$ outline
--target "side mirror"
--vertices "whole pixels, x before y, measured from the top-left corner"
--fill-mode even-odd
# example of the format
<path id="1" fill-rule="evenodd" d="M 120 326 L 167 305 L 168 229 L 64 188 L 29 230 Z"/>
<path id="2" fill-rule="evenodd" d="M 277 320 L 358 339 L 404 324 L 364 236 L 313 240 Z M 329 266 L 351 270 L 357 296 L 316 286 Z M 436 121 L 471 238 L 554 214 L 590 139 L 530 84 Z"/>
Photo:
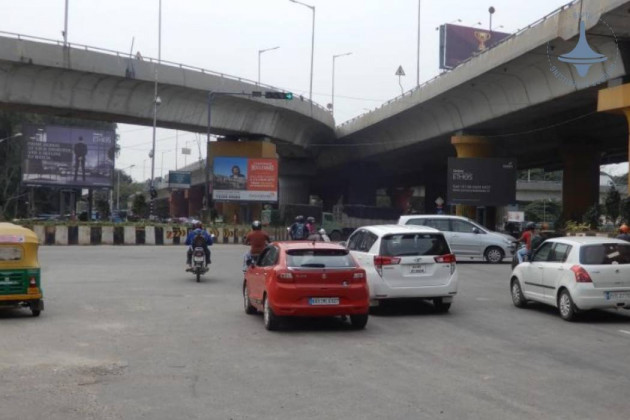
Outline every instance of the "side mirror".
<path id="1" fill-rule="evenodd" d="M 347 248 L 347 242 L 345 241 L 343 241 L 338 244 L 344 247 Z"/>
<path id="2" fill-rule="evenodd" d="M 255 260 L 251 258 L 248 258 L 246 261 L 246 265 L 249 267 L 254 267 L 255 265 Z"/>
<path id="3" fill-rule="evenodd" d="M 478 234 L 480 233 L 480 231 L 477 227 L 473 227 L 472 230 L 473 233 Z"/>

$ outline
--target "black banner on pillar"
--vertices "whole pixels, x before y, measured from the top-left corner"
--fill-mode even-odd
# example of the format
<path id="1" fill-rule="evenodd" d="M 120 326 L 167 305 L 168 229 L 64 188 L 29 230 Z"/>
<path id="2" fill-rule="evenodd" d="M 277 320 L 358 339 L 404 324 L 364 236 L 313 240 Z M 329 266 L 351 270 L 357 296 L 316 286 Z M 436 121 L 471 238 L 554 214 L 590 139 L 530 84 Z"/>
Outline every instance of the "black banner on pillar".
<path id="1" fill-rule="evenodd" d="M 457 204 L 476 206 L 498 206 L 511 204 L 516 202 L 516 188 L 517 168 L 516 159 L 498 158 L 448 158 L 447 185 L 447 202 L 452 205 Z"/>

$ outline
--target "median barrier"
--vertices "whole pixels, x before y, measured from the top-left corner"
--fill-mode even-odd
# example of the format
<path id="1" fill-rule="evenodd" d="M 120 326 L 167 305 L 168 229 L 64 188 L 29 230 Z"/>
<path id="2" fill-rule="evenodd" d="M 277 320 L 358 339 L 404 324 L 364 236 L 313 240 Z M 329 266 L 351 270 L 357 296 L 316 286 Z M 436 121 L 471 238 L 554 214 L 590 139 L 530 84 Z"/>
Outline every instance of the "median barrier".
<path id="1" fill-rule="evenodd" d="M 183 226 L 172 225 L 154 226 L 110 226 L 74 225 L 39 225 L 29 226 L 36 234 L 41 245 L 150 245 L 154 246 L 171 245 L 181 245 L 185 243 L 186 237 L 190 229 Z M 249 225 L 208 226 L 207 231 L 215 237 L 215 244 L 243 244 L 245 238 L 251 229 Z M 264 229 L 269 235 L 272 241 L 288 240 L 288 234 L 285 227 L 269 227 Z"/>

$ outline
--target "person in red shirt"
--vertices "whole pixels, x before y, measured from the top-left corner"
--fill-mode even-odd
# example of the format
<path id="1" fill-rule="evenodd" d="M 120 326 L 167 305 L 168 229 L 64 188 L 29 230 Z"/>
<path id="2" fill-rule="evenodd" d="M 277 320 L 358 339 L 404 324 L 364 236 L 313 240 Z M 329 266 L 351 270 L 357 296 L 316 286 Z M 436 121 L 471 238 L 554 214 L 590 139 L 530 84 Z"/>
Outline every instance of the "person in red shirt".
<path id="1" fill-rule="evenodd" d="M 262 225 L 260 221 L 257 220 L 252 223 L 252 231 L 250 231 L 246 237 L 245 242 L 246 245 L 250 245 L 250 251 L 244 255 L 244 270 L 246 270 L 248 260 L 256 260 L 266 247 L 270 240 L 269 236 L 266 232 L 262 230 Z"/>
<path id="2" fill-rule="evenodd" d="M 534 222 L 529 222 L 526 226 L 525 231 L 521 235 L 517 242 L 521 242 L 525 243 L 525 247 L 518 250 L 517 255 L 520 264 L 524 261 L 526 255 L 528 261 L 530 260 L 532 251 L 531 246 L 532 239 L 534 234 L 535 226 Z"/>

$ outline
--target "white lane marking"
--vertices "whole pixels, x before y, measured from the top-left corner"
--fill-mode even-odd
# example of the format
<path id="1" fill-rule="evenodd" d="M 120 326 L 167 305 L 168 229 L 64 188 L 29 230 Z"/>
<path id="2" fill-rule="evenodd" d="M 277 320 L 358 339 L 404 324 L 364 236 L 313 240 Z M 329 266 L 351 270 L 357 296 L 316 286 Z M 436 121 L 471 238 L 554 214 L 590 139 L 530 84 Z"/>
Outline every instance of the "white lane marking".
<path id="1" fill-rule="evenodd" d="M 622 329 L 618 330 L 620 332 L 625 334 L 630 335 L 630 331 L 626 330 L 620 330 Z"/>

